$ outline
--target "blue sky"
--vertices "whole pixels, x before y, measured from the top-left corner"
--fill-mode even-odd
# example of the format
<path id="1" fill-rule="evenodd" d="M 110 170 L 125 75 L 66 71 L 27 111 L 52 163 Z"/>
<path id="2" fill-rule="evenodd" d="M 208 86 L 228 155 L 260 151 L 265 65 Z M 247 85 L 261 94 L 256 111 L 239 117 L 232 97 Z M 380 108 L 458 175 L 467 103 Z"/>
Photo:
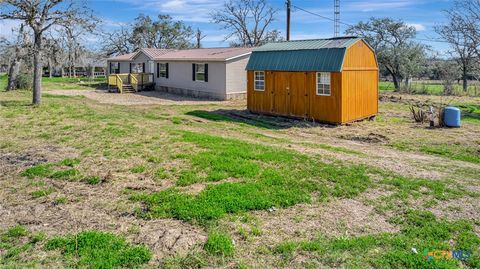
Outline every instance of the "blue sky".
<path id="1" fill-rule="evenodd" d="M 152 16 L 160 14 L 169 14 L 195 28 L 199 28 L 207 35 L 203 42 L 203 47 L 213 47 L 228 46 L 228 42 L 222 41 L 226 33 L 219 25 L 211 23 L 209 14 L 213 11 L 221 8 L 224 0 L 91 0 L 87 0 L 88 5 L 95 11 L 96 15 L 105 21 L 104 29 L 113 29 L 123 24 L 130 23 L 141 13 Z M 366 20 L 372 16 L 381 17 L 390 17 L 401 19 L 418 29 L 418 39 L 433 39 L 438 38 L 433 30 L 434 26 L 442 23 L 445 19 L 443 11 L 452 5 L 453 0 L 341 0 L 341 20 L 346 23 L 354 24 L 361 20 Z M 333 22 L 309 14 L 294 8 L 292 15 L 292 39 L 324 38 L 333 36 Z M 332 18 L 333 14 L 333 0 L 292 0 L 292 4 L 315 13 Z M 272 27 L 285 32 L 285 0 L 266 0 L 279 11 Z M 448 44 L 434 42 L 420 41 L 429 45 L 434 49 L 444 53 L 448 50 Z M 0 35 L 8 28 L 6 22 L 0 31 Z M 342 25 L 342 33 L 346 27 Z"/>

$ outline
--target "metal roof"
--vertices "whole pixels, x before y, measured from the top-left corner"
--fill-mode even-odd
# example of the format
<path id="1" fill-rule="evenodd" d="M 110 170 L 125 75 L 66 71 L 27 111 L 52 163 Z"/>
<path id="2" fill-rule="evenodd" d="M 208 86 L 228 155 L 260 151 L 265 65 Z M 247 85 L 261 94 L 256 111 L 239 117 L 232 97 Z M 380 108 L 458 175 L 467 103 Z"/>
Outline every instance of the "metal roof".
<path id="1" fill-rule="evenodd" d="M 247 65 L 246 70 L 290 71 L 312 71 L 341 72 L 346 49 L 361 39 L 357 37 L 343 37 L 338 38 L 307 40 L 303 40 L 280 42 L 269 43 L 254 50 Z"/>

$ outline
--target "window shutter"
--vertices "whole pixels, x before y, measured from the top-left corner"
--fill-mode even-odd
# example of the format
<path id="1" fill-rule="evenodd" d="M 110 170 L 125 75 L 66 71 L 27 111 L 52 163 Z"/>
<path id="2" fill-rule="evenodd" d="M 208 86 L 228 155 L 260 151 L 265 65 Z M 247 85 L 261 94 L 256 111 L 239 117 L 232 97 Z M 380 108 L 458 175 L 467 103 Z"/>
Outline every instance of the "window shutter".
<path id="1" fill-rule="evenodd" d="M 169 78 L 169 63 L 164 64 L 166 65 L 166 78 Z"/>
<path id="2" fill-rule="evenodd" d="M 159 71 L 160 63 L 157 63 L 157 78 L 159 78 Z"/>
<path id="3" fill-rule="evenodd" d="M 143 62 L 142 65 L 142 73 L 145 73 L 145 62 Z"/>
<path id="4" fill-rule="evenodd" d="M 113 73 L 112 70 L 112 62 L 110 62 L 109 65 L 109 73 L 112 74 Z"/>
<path id="5" fill-rule="evenodd" d="M 129 73 L 132 73 L 132 63 L 130 63 L 129 68 Z"/>
<path id="6" fill-rule="evenodd" d="M 204 69 L 205 67 L 204 73 L 205 71 L 205 82 L 208 82 L 208 64 L 203 65 L 205 66 Z"/>
<path id="7" fill-rule="evenodd" d="M 196 66 L 193 62 L 192 67 L 192 80 L 195 81 L 196 79 L 195 75 L 196 77 Z"/>

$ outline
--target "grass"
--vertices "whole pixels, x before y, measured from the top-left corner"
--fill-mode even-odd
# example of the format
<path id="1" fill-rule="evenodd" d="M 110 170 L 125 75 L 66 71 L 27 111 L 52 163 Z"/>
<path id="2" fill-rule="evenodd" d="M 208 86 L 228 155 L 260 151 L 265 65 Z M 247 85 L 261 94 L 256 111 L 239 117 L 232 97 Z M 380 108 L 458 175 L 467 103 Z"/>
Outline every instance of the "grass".
<path id="1" fill-rule="evenodd" d="M 417 94 L 438 95 L 444 95 L 444 87 L 440 81 L 435 82 L 416 82 L 412 83 L 408 92 L 412 94 Z M 462 85 L 458 84 L 454 84 L 454 93 L 457 95 L 463 95 L 478 96 L 480 92 L 477 85 L 472 85 L 471 83 L 466 94 L 463 90 Z M 393 82 L 379 81 L 379 88 L 380 92 L 390 92 L 395 91 Z"/>
<path id="2" fill-rule="evenodd" d="M 150 250 L 143 246 L 132 245 L 124 239 L 113 234 L 95 231 L 85 231 L 74 235 L 70 235 L 63 237 L 57 237 L 48 241 L 45 245 L 45 250 L 60 250 L 65 261 L 73 267 L 78 268 L 88 267 L 89 268 L 128 268 L 137 267 L 148 262 L 151 258 L 152 254 Z"/>
<path id="3" fill-rule="evenodd" d="M 32 197 L 34 198 L 38 198 L 49 195 L 50 194 L 54 192 L 55 192 L 55 188 L 51 187 L 49 187 L 49 188 L 41 190 L 39 190 L 31 192 Z"/>
<path id="4" fill-rule="evenodd" d="M 226 257 L 233 256 L 235 247 L 234 246 L 232 238 L 228 235 L 220 232 L 215 231 L 208 234 L 208 238 L 204 246 L 205 251 L 211 255 L 223 256 Z"/>
<path id="5" fill-rule="evenodd" d="M 35 257 L 33 255 L 37 246 L 44 241 L 45 235 L 42 233 L 33 234 L 24 226 L 20 225 L 16 225 L 4 231 L 0 232 L 0 268 L 34 268 L 39 266 L 40 261 Z"/>
<path id="6" fill-rule="evenodd" d="M 104 78 L 97 78 L 93 79 L 86 77 L 75 78 L 61 77 L 54 77 L 50 78 L 48 77 L 42 77 L 42 83 L 43 89 L 48 90 L 59 89 L 70 90 L 74 90 L 91 89 L 104 86 L 106 79 Z M 0 76 L 0 90 L 4 90 L 6 88 L 8 77 L 5 73 Z"/>
<path id="7" fill-rule="evenodd" d="M 469 162 L 474 163 L 480 163 L 480 151 L 476 148 L 465 146 L 453 144 L 434 144 L 430 142 L 422 143 L 421 142 L 416 145 L 410 142 L 406 141 L 398 141 L 390 145 L 398 150 L 407 151 L 419 151 L 427 154 L 440 156 L 445 157 L 452 160 L 457 160 Z"/>
<path id="8" fill-rule="evenodd" d="M 287 259 L 297 252 L 312 252 L 320 263 L 334 267 L 361 268 L 379 267 L 384 268 L 458 268 L 461 263 L 473 268 L 479 267 L 480 259 L 479 252 L 480 238 L 474 234 L 472 223 L 465 221 L 453 221 L 439 220 L 430 212 L 414 210 L 408 210 L 402 216 L 391 220 L 401 226 L 401 232 L 392 234 L 386 233 L 354 237 L 343 237 L 333 238 L 321 237 L 317 240 L 293 242 L 288 240 L 274 247 L 274 253 L 278 254 Z M 463 250 L 472 254 L 465 262 L 457 259 L 442 259 L 426 260 L 423 255 L 425 249 L 432 250 Z M 413 247 L 418 253 L 412 252 Z"/>
<path id="9" fill-rule="evenodd" d="M 241 182 L 227 182 L 208 186 L 197 195 L 185 193 L 173 187 L 164 191 L 153 193 L 136 193 L 131 196 L 131 200 L 143 202 L 144 208 L 136 213 L 146 218 L 163 218 L 172 217 L 182 220 L 203 223 L 221 218 L 229 213 L 236 213 L 254 210 L 267 209 L 274 206 L 279 207 L 288 207 L 296 204 L 310 201 L 314 192 L 323 197 L 330 195 L 337 197 L 354 197 L 366 189 L 371 183 L 362 166 L 343 167 L 337 164 L 327 165 L 318 160 L 296 152 L 279 148 L 246 143 L 235 139 L 231 139 L 190 132 L 182 132 L 178 138 L 182 141 L 192 143 L 203 149 L 196 154 L 182 155 L 181 158 L 186 158 L 192 162 L 193 169 L 183 173 L 178 182 L 183 186 L 197 182 L 210 181 L 217 181 L 229 178 L 237 178 Z M 202 178 L 201 173 L 207 175 Z"/>

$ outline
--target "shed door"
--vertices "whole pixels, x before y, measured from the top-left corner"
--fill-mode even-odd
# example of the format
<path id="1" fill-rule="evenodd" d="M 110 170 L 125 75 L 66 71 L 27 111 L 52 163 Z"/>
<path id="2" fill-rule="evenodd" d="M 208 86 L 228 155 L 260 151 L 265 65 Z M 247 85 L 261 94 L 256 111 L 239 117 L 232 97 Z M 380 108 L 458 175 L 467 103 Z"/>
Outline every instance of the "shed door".
<path id="1" fill-rule="evenodd" d="M 275 82 L 273 92 L 273 112 L 277 114 L 285 115 L 289 115 L 288 103 L 290 101 L 288 97 L 290 72 L 274 72 L 275 78 L 274 77 Z"/>
<path id="2" fill-rule="evenodd" d="M 307 113 L 308 101 L 306 85 L 306 73 L 302 72 L 293 72 L 290 74 L 289 97 L 290 97 L 289 112 L 291 116 L 304 117 L 308 117 Z"/>

